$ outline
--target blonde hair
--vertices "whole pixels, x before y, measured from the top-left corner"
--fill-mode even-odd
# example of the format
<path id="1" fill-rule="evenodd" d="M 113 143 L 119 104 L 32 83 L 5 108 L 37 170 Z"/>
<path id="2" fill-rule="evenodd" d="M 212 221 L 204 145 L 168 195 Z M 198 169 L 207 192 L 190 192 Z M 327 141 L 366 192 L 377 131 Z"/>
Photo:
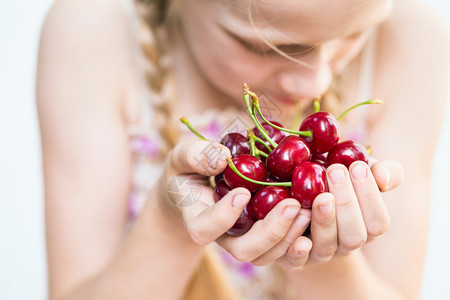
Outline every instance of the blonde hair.
<path id="1" fill-rule="evenodd" d="M 167 20 L 170 13 L 170 0 L 134 0 L 139 18 L 140 28 L 138 34 L 141 49 L 145 59 L 144 64 L 146 68 L 146 80 L 152 93 L 151 101 L 155 114 L 156 124 L 161 124 L 158 129 L 164 139 L 166 153 L 177 143 L 180 134 L 178 118 L 174 114 L 175 93 L 176 89 L 172 76 L 170 60 L 167 56 L 168 37 Z M 189 300 L 209 299 L 220 300 L 240 299 L 241 298 L 227 277 L 227 270 L 216 250 L 211 247 L 206 247 L 204 254 L 184 294 L 184 299 Z M 284 272 L 278 266 L 274 266 L 276 280 L 270 288 L 269 293 L 275 296 L 283 294 L 285 299 L 293 298 L 294 294 L 288 287 Z M 329 111 L 334 111 L 339 98 L 336 88 L 336 84 L 332 84 L 325 96 L 327 100 L 322 107 Z M 263 37 L 263 41 L 267 43 L 281 55 L 285 57 L 290 57 L 279 50 Z M 251 0 L 249 0 L 249 14 L 250 22 L 254 23 L 251 11 Z"/>

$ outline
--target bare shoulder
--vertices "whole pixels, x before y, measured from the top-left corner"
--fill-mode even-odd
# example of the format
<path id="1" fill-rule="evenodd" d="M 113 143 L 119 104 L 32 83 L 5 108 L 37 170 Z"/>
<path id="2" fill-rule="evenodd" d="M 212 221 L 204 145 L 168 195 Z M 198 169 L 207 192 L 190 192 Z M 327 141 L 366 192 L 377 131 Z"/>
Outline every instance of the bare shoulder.
<path id="1" fill-rule="evenodd" d="M 107 0 L 57 0 L 49 10 L 41 30 L 39 63 L 49 64 L 56 69 L 60 66 L 73 72 L 84 72 L 88 69 L 101 69 L 111 76 L 120 76 L 122 69 L 127 67 L 130 61 L 131 51 L 130 26 L 124 11 L 115 1 Z"/>

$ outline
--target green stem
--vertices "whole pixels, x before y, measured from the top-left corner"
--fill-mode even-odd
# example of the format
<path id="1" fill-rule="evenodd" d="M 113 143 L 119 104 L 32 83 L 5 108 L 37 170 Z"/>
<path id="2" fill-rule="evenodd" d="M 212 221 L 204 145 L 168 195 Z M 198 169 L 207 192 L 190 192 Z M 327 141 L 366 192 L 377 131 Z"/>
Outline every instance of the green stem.
<path id="1" fill-rule="evenodd" d="M 180 121 L 187 126 L 190 131 L 196 135 L 199 139 L 206 141 L 210 141 L 210 140 L 201 135 L 197 130 L 195 130 L 188 120 L 184 117 L 182 117 L 184 116 L 180 117 Z"/>
<path id="2" fill-rule="evenodd" d="M 337 119 L 338 121 L 343 117 L 350 111 L 359 106 L 367 104 L 381 104 L 384 102 L 380 99 L 371 99 L 357 104 L 349 108 L 340 115 Z"/>
<path id="3" fill-rule="evenodd" d="M 231 158 L 229 157 L 226 158 L 226 159 L 229 166 L 236 174 L 245 180 L 253 183 L 261 185 L 276 186 L 284 186 L 289 187 L 293 184 L 290 182 L 266 182 L 254 180 L 250 178 L 247 177 L 241 173 L 239 171 L 234 164 Z"/>
<path id="4" fill-rule="evenodd" d="M 263 120 L 265 122 L 269 125 L 273 127 L 282 131 L 287 132 L 293 134 L 301 135 L 303 136 L 310 137 L 312 136 L 312 132 L 310 131 L 300 131 L 292 130 L 282 127 L 275 125 L 265 118 L 261 111 L 259 104 L 259 100 L 256 98 L 252 97 L 252 99 L 254 106 L 255 106 L 258 113 Z"/>
<path id="5" fill-rule="evenodd" d="M 256 156 L 256 152 L 255 141 L 253 137 L 254 137 L 254 133 L 253 133 L 252 129 L 248 128 L 247 130 L 247 134 L 249 138 L 250 152 L 250 153 L 252 156 Z"/>
<path id="6" fill-rule="evenodd" d="M 320 110 L 320 97 L 316 97 L 318 98 L 315 98 L 313 103 L 314 105 L 314 113 L 319 112 Z"/>
<path id="7" fill-rule="evenodd" d="M 272 150 L 263 140 L 256 136 L 254 136 L 255 143 L 256 142 L 257 142 L 265 146 L 268 151 L 271 152 Z"/>
<path id="8" fill-rule="evenodd" d="M 258 149 L 256 149 L 256 155 L 258 155 L 263 156 L 267 158 L 268 156 L 268 154 L 263 151 L 262 151 Z"/>
<path id="9" fill-rule="evenodd" d="M 263 137 L 270 143 L 273 148 L 275 148 L 279 145 L 272 139 L 271 139 L 260 123 L 257 119 L 251 108 L 249 97 L 249 92 L 245 83 L 244 86 L 244 99 L 247 110 L 252 120 L 256 127 L 260 132 Z"/>

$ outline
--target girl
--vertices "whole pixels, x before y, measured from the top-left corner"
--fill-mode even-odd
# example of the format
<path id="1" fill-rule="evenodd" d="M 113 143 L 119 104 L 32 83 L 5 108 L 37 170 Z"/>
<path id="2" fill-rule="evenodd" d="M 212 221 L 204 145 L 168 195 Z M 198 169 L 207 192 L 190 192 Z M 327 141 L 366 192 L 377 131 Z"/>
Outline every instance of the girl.
<path id="1" fill-rule="evenodd" d="M 433 14 L 417 2 L 397 0 L 302 1 L 170 0 L 149 1 L 59 0 L 53 4 L 42 30 L 37 83 L 37 97 L 41 130 L 45 179 L 47 236 L 50 298 L 55 299 L 413 299 L 418 297 L 426 242 L 430 168 L 442 118 L 448 67 L 448 37 Z M 295 199 L 285 199 L 243 236 L 233 237 L 226 234 L 250 199 L 249 190 L 236 188 L 215 205 L 206 179 L 221 172 L 227 165 L 228 149 L 219 144 L 193 140 L 175 122 L 181 113 L 193 121 L 196 128 L 216 139 L 225 130 L 242 121 L 242 85 L 245 81 L 277 109 L 274 118 L 288 125 L 297 121 L 297 111 L 311 112 L 313 98 L 322 94 L 324 109 L 337 112 L 356 102 L 376 97 L 385 100 L 384 105 L 352 112 L 342 123 L 344 137 L 359 140 L 371 146 L 378 161 L 370 167 L 358 161 L 348 169 L 338 164 L 326 168 L 330 192 L 318 195 L 311 210 L 302 208 Z M 187 204 L 176 200 L 188 198 L 193 187 L 200 195 Z M 310 238 L 302 235 L 309 223 L 312 229 Z"/>

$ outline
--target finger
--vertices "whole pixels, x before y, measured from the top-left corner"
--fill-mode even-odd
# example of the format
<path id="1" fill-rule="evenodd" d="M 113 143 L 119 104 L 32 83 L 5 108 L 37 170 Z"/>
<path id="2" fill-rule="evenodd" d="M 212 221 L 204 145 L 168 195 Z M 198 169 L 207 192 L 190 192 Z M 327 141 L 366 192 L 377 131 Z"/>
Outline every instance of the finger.
<path id="1" fill-rule="evenodd" d="M 380 190 L 383 192 L 386 192 L 393 189 L 399 185 L 400 185 L 403 180 L 403 169 L 401 165 L 397 162 L 393 161 L 378 161 L 380 162 L 375 162 L 371 168 L 374 177 Z"/>
<path id="2" fill-rule="evenodd" d="M 251 198 L 250 192 L 244 188 L 236 188 L 223 197 L 221 200 L 214 204 L 206 207 L 203 203 L 197 203 L 190 207 L 184 208 L 182 210 L 187 230 L 194 242 L 200 245 L 205 245 L 214 241 L 232 227 Z M 212 198 L 211 194 L 208 199 Z"/>
<path id="3" fill-rule="evenodd" d="M 225 157 L 231 157 L 229 149 L 219 143 L 207 141 L 184 141 L 176 146 L 169 154 L 167 160 L 167 176 L 172 176 L 187 173 L 196 173 L 208 176 L 218 175 L 227 165 Z"/>
<path id="4" fill-rule="evenodd" d="M 238 237 L 232 237 L 228 235 L 224 235 L 218 238 L 219 245 L 232 255 L 239 261 L 244 262 L 252 261 L 266 252 L 276 245 L 285 237 L 300 209 L 299 201 L 292 199 L 285 199 L 276 205 L 263 220 L 257 221 L 247 233 Z"/>
<path id="5" fill-rule="evenodd" d="M 300 236 L 300 237 L 296 239 L 294 243 L 289 248 L 286 254 L 277 260 L 277 263 L 286 268 L 293 270 L 300 270 L 305 266 L 308 261 L 311 249 L 313 245 L 312 241 L 308 238 L 304 236 Z"/>
<path id="6" fill-rule="evenodd" d="M 350 169 L 351 178 L 363 217 L 367 232 L 368 238 L 372 238 L 386 233 L 389 227 L 389 217 L 376 182 L 370 170 L 368 165 L 363 162 L 357 161 L 352 164 L 349 169 Z"/>
<path id="7" fill-rule="evenodd" d="M 309 209 L 302 208 L 288 232 L 281 242 L 271 249 L 259 257 L 252 261 L 253 264 L 260 266 L 266 265 L 281 257 L 286 254 L 288 250 L 298 237 L 302 235 L 305 230 L 310 222 L 311 218 L 311 210 Z"/>
<path id="8" fill-rule="evenodd" d="M 311 233 L 311 237 L 313 245 L 310 255 L 310 259 L 312 263 L 320 263 L 328 261 L 333 257 L 338 247 L 338 241 L 335 206 L 335 197 L 330 193 L 322 193 L 316 197 L 313 203 L 312 210 Z"/>
<path id="9" fill-rule="evenodd" d="M 336 215 L 338 234 L 338 242 L 339 244 L 337 253 L 342 254 L 346 254 L 361 247 L 367 241 L 367 232 L 356 195 L 354 191 L 352 183 L 350 179 L 349 173 L 346 167 L 340 164 L 334 164 L 327 168 L 327 176 L 330 192 L 335 196 Z"/>

